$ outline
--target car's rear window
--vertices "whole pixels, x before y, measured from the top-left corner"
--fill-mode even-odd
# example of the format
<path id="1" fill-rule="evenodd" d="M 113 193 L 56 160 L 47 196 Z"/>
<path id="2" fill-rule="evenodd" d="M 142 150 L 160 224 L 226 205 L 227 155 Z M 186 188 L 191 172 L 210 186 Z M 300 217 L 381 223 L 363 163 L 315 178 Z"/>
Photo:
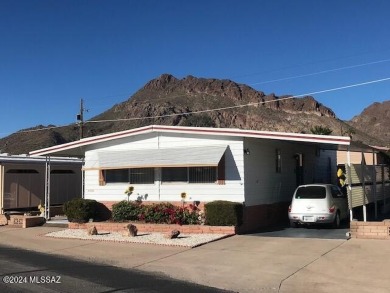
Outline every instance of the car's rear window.
<path id="1" fill-rule="evenodd" d="M 302 186 L 297 189 L 295 196 L 295 198 L 300 199 L 322 199 L 326 197 L 326 188 L 322 186 Z"/>

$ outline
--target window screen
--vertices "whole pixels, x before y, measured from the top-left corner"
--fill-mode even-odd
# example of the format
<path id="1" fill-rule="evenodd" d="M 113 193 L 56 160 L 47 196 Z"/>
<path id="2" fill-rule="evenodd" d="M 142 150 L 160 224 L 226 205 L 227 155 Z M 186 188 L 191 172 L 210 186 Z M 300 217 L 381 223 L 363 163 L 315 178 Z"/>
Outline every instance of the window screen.
<path id="1" fill-rule="evenodd" d="M 217 168 L 215 167 L 190 167 L 189 170 L 189 182 L 192 183 L 213 183 L 217 181 Z"/>
<path id="2" fill-rule="evenodd" d="M 154 184 L 154 168 L 133 168 L 131 169 L 122 169 L 104 170 L 104 178 L 105 183 L 119 183 L 142 184 Z"/>
<path id="3" fill-rule="evenodd" d="M 188 168 L 186 167 L 168 167 L 166 168 L 162 168 L 162 181 L 165 182 L 188 182 Z"/>
<path id="4" fill-rule="evenodd" d="M 130 169 L 130 178 L 129 180 L 130 184 L 154 184 L 154 168 L 132 168 L 134 169 Z"/>
<path id="5" fill-rule="evenodd" d="M 128 183 L 129 181 L 129 169 L 115 169 L 111 170 L 105 170 L 104 172 L 105 182 L 108 183 Z"/>

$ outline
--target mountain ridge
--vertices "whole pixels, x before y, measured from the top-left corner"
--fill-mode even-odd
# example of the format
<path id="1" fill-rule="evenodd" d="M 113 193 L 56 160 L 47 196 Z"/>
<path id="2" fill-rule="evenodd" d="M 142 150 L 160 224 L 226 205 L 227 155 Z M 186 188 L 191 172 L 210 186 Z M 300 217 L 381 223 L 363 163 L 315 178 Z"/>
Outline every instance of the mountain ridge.
<path id="1" fill-rule="evenodd" d="M 296 99 L 288 95 L 278 96 L 273 93 L 269 94 L 254 89 L 247 85 L 238 83 L 227 79 L 199 78 L 190 75 L 181 79 L 169 74 L 163 74 L 158 77 L 149 81 L 127 100 L 115 105 L 102 113 L 90 119 L 93 123 L 85 121 L 84 130 L 85 137 L 89 137 L 153 124 L 229 128 L 305 133 L 310 133 L 311 128 L 319 125 L 332 129 L 332 135 L 352 135 L 353 139 L 367 144 L 382 145 L 389 144 L 390 138 L 386 135 L 379 135 L 372 131 L 367 133 L 365 123 L 370 120 L 372 115 L 369 109 L 361 114 L 356 116 L 350 121 L 343 121 L 337 118 L 333 110 L 316 101 L 311 95 Z M 0 140 L 0 147 L 1 151 L 13 154 L 27 153 L 33 150 L 79 139 L 79 126 L 74 124 L 65 127 L 36 131 L 43 126 L 35 126 L 29 130 L 17 132 Z M 98 119 L 107 121 L 97 123 Z M 388 109 L 390 114 L 390 100 Z"/>

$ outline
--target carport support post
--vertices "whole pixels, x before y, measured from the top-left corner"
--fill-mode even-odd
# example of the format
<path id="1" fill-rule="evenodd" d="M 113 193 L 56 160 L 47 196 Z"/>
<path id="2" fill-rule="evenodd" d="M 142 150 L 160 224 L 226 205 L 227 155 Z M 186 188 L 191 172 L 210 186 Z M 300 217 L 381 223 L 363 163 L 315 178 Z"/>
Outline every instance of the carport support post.
<path id="1" fill-rule="evenodd" d="M 372 158 L 373 162 L 372 173 L 372 183 L 373 183 L 371 191 L 372 192 L 374 193 L 375 207 L 375 219 L 379 218 L 378 217 L 378 208 L 377 199 L 376 184 L 377 180 L 376 179 L 376 158 L 375 154 L 374 149 L 372 149 L 372 153 L 373 157 Z"/>
<path id="2" fill-rule="evenodd" d="M 365 153 L 361 152 L 362 158 L 361 162 L 362 162 L 361 166 L 362 174 L 361 173 L 362 180 L 363 198 L 363 219 L 365 223 L 367 220 L 366 202 L 366 198 L 365 183 L 365 172 L 366 164 L 364 154 Z"/>
<path id="3" fill-rule="evenodd" d="M 82 185 L 82 189 L 81 191 L 82 195 L 81 195 L 84 200 L 85 196 L 85 172 L 84 168 L 85 164 L 85 158 L 82 159 L 81 177 Z"/>
<path id="4" fill-rule="evenodd" d="M 4 214 L 4 165 L 0 164 L 0 214 Z"/>
<path id="5" fill-rule="evenodd" d="M 348 187 L 349 193 L 348 191 L 349 200 L 348 198 L 350 209 L 350 219 L 351 223 L 353 221 L 352 198 L 352 188 L 351 183 L 352 185 L 351 172 L 351 160 L 349 147 L 348 146 L 347 153 L 347 165 L 348 171 L 347 169 L 348 179 Z"/>
<path id="6" fill-rule="evenodd" d="M 50 220 L 50 172 L 50 156 L 46 156 L 45 169 L 45 203 L 44 210 L 45 208 L 44 215 L 44 216 L 46 220 Z"/>

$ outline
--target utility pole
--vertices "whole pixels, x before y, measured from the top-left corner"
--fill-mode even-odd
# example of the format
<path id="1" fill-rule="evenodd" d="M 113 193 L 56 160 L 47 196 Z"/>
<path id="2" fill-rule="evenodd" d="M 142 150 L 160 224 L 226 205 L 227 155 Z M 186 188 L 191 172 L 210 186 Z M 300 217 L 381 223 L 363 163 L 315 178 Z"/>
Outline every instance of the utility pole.
<path id="1" fill-rule="evenodd" d="M 84 112 L 86 111 L 83 104 L 83 100 L 81 97 L 80 102 L 80 111 L 78 115 L 77 113 L 77 119 L 79 124 L 80 134 L 80 139 L 84 138 L 83 137 L 84 118 Z"/>

